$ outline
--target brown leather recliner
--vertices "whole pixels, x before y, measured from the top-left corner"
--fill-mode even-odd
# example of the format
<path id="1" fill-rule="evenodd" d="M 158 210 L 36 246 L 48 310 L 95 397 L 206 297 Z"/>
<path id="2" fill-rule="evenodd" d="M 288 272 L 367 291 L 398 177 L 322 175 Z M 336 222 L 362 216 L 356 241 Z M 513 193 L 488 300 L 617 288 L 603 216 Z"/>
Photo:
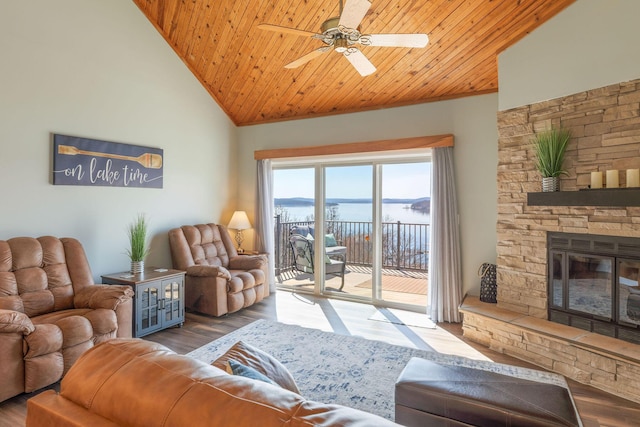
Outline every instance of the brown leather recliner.
<path id="1" fill-rule="evenodd" d="M 44 236 L 39 238 L 19 237 L 0 242 L 0 402 L 24 392 L 31 392 L 59 381 L 83 352 L 97 344 L 116 337 L 130 337 L 132 329 L 132 300 L 133 292 L 129 286 L 95 285 L 86 256 L 81 244 L 75 239 Z"/>
<path id="2" fill-rule="evenodd" d="M 225 226 L 211 224 L 186 225 L 169 231 L 169 239 L 173 268 L 186 271 L 185 286 L 185 307 L 194 311 L 215 316 L 219 316 L 237 311 L 260 301 L 269 294 L 267 279 L 268 260 L 264 255 L 238 255 Z"/>

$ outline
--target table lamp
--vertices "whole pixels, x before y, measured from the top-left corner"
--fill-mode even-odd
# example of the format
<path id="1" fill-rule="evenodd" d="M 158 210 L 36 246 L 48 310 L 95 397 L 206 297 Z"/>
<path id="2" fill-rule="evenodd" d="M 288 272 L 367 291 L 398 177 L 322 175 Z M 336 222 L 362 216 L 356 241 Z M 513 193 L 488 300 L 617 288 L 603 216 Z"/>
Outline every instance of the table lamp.
<path id="1" fill-rule="evenodd" d="M 237 251 L 239 253 L 244 253 L 244 249 L 241 248 L 241 245 L 244 239 L 243 230 L 252 228 L 245 211 L 235 211 L 228 225 L 228 228 L 236 230 L 235 240 L 236 240 L 238 246 Z"/>

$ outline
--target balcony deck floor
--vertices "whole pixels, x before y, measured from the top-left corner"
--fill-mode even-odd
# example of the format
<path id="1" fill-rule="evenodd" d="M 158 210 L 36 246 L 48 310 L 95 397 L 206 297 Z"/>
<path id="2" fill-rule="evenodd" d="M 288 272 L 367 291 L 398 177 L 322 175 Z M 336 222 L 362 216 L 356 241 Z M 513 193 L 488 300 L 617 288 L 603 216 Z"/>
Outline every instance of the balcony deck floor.
<path id="1" fill-rule="evenodd" d="M 389 302 L 422 306 L 426 306 L 428 285 L 427 280 L 427 272 L 419 271 L 382 269 L 382 299 Z M 372 271 L 371 267 L 352 264 L 347 264 L 345 275 L 345 283 L 343 289 L 339 291 L 341 278 L 330 274 L 326 276 L 325 286 L 326 290 L 359 297 L 371 298 L 371 287 Z M 314 285 L 313 275 L 292 270 L 282 271 L 277 278 L 283 286 L 289 289 L 300 289 L 312 293 Z"/>

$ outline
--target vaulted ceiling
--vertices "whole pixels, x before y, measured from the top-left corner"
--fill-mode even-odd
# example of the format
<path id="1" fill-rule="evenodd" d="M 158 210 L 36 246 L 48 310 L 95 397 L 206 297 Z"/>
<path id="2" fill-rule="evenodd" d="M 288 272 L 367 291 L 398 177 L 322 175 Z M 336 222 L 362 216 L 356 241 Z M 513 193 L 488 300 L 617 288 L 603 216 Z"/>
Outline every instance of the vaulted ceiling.
<path id="1" fill-rule="evenodd" d="M 360 30 L 363 34 L 390 33 L 426 33 L 430 40 L 425 48 L 410 48 L 359 46 L 361 51 L 376 68 L 375 73 L 362 77 L 344 56 L 331 49 L 296 69 L 285 69 L 285 65 L 323 46 L 323 42 L 308 35 L 260 29 L 257 25 L 265 23 L 321 34 L 321 23 L 332 17 L 340 16 L 340 0 L 133 0 L 234 123 L 238 126 L 392 107 L 494 92 L 498 90 L 497 55 L 575 1 L 572 0 L 370 0 L 372 4 L 361 23 Z"/>

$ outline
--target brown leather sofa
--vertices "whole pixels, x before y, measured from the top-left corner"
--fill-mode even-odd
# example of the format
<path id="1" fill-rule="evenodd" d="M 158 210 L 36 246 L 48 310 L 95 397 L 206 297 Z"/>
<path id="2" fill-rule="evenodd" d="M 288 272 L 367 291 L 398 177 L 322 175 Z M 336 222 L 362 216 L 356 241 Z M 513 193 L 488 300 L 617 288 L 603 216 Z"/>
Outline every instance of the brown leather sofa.
<path id="1" fill-rule="evenodd" d="M 165 427 L 182 426 L 233 427 L 307 426 L 381 427 L 398 425 L 381 417 L 351 408 L 307 400 L 300 395 L 282 387 L 242 376 L 229 374 L 223 370 L 186 356 L 178 355 L 159 344 L 137 339 L 117 339 L 96 346 L 81 357 L 61 382 L 60 393 L 48 390 L 28 400 L 26 427 L 90 426 L 99 427 L 161 425 Z"/>
<path id="2" fill-rule="evenodd" d="M 173 268 L 186 271 L 185 284 L 185 307 L 190 310 L 215 316 L 219 316 L 237 311 L 260 301 L 270 293 L 267 278 L 268 263 L 265 255 L 238 255 L 225 226 L 211 224 L 186 225 L 169 231 L 169 239 Z"/>
<path id="3" fill-rule="evenodd" d="M 130 337 L 132 328 L 132 290 L 127 286 L 95 285 L 82 245 L 76 239 L 45 236 L 39 238 L 19 237 L 0 242 L 0 402 L 24 392 L 31 392 L 59 381 L 83 352 L 97 344 L 116 337 Z"/>

